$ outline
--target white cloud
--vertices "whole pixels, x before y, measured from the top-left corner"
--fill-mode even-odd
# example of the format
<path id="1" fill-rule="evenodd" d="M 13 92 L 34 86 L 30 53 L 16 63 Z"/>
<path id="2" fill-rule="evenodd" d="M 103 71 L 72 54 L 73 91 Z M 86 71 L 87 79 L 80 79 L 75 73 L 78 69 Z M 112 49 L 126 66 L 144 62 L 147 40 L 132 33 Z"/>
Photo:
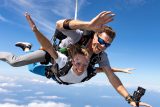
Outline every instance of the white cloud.
<path id="1" fill-rule="evenodd" d="M 71 106 L 63 103 L 59 103 L 51 102 L 46 102 L 44 103 L 32 103 L 28 104 L 28 107 L 71 107 Z"/>
<path id="2" fill-rule="evenodd" d="M 109 96 L 103 95 L 105 96 L 100 96 L 101 98 L 105 98 L 109 99 L 120 98 L 117 96 Z"/>
<path id="3" fill-rule="evenodd" d="M 0 21 L 7 22 L 9 21 L 4 17 L 1 15 L 0 16 Z"/>
<path id="4" fill-rule="evenodd" d="M 38 97 L 34 96 L 29 96 L 25 97 L 25 99 L 36 99 Z"/>
<path id="5" fill-rule="evenodd" d="M 17 79 L 14 77 L 9 77 L 4 75 L 2 76 L 1 74 L 0 79 L 1 83 L 2 81 L 11 82 L 15 81 Z"/>
<path id="6" fill-rule="evenodd" d="M 34 103 L 35 102 L 31 103 L 30 103 L 26 105 L 19 105 L 11 103 L 8 103 L 0 104 L 0 107 L 72 107 L 70 105 L 62 103 L 48 102 Z"/>
<path id="7" fill-rule="evenodd" d="M 90 105 L 86 105 L 83 107 L 93 107 Z"/>
<path id="8" fill-rule="evenodd" d="M 0 87 L 22 87 L 22 85 L 18 85 L 14 83 L 2 83 L 1 82 Z"/>
<path id="9" fill-rule="evenodd" d="M 19 101 L 14 99 L 8 98 L 7 98 L 2 101 L 13 103 L 17 103 Z"/>
<path id="10" fill-rule="evenodd" d="M 41 96 L 42 99 L 53 99 L 51 100 L 56 99 L 64 99 L 64 98 L 56 96 Z"/>
<path id="11" fill-rule="evenodd" d="M 31 82 L 44 83 L 45 83 L 45 81 L 37 78 L 36 79 L 32 79 Z"/>
<path id="12" fill-rule="evenodd" d="M 39 91 L 41 92 L 37 92 L 34 94 L 38 95 L 41 95 L 45 93 L 43 92 Z"/>
<path id="13" fill-rule="evenodd" d="M 57 84 L 54 80 L 50 79 L 49 80 L 47 79 L 33 78 L 35 79 L 29 79 L 27 80 L 35 83 L 44 84 L 59 85 L 60 84 Z"/>
<path id="14" fill-rule="evenodd" d="M 53 84 L 57 85 L 57 84 L 54 80 L 50 79 L 51 80 L 47 80 L 46 83 L 49 84 Z"/>
<path id="15" fill-rule="evenodd" d="M 31 92 L 33 90 L 27 89 L 23 89 L 20 91 L 25 92 Z"/>
<path id="16" fill-rule="evenodd" d="M 0 93 L 3 93 L 10 92 L 10 91 L 6 89 L 0 88 Z"/>
<path id="17" fill-rule="evenodd" d="M 62 16 L 64 18 L 73 18 L 74 10 L 74 8 L 75 4 L 73 0 L 57 0 L 56 5 L 53 6 L 52 12 L 59 16 Z"/>
<path id="18" fill-rule="evenodd" d="M 102 79 L 102 80 L 95 78 L 92 79 L 83 83 L 74 84 L 71 86 L 76 87 L 82 87 L 95 86 L 110 86 L 110 83 L 107 81 Z"/>

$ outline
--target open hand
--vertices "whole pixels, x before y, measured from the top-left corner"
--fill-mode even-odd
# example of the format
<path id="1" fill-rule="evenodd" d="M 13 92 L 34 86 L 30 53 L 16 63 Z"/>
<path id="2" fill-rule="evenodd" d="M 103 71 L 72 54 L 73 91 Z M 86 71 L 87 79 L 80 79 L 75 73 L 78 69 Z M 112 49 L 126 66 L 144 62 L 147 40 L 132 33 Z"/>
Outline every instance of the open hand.
<path id="1" fill-rule="evenodd" d="M 153 107 L 152 106 L 148 104 L 143 102 L 139 102 L 139 106 L 149 107 Z M 131 102 L 130 105 L 133 107 L 137 107 L 135 102 Z"/>
<path id="2" fill-rule="evenodd" d="M 113 20 L 113 16 L 115 16 L 115 14 L 114 14 L 110 11 L 104 11 L 99 14 L 94 18 L 90 21 L 89 28 L 94 31 L 99 32 L 103 31 L 105 27 L 105 23 L 106 24 L 112 21 Z"/>

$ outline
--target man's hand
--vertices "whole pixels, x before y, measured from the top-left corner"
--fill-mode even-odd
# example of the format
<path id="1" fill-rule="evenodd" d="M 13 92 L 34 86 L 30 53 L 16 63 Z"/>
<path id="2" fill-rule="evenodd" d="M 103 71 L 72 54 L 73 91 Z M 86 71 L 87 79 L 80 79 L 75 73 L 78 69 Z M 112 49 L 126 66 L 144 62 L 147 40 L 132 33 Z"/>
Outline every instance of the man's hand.
<path id="1" fill-rule="evenodd" d="M 149 107 L 153 107 L 152 106 L 148 104 L 143 102 L 139 102 L 139 106 Z M 133 107 L 137 107 L 135 102 L 131 102 L 130 105 Z"/>
<path id="2" fill-rule="evenodd" d="M 129 71 L 135 70 L 135 68 L 126 68 L 122 70 L 124 73 L 132 74 L 133 73 Z"/>
<path id="3" fill-rule="evenodd" d="M 104 11 L 99 14 L 94 18 L 90 21 L 89 28 L 90 29 L 94 31 L 99 32 L 103 31 L 104 27 L 105 29 L 105 24 L 106 24 L 112 21 L 113 20 L 113 16 L 115 16 L 115 14 L 114 14 L 110 11 Z"/>

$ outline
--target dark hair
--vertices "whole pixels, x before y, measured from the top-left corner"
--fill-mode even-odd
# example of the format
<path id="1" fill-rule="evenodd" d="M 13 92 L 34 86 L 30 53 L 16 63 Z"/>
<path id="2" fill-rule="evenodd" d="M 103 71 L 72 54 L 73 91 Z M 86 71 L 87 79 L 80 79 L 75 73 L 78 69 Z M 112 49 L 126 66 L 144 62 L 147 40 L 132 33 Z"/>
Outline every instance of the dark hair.
<path id="1" fill-rule="evenodd" d="M 112 40 L 115 38 L 116 34 L 111 27 L 107 26 L 104 28 L 104 33 L 105 31 Z"/>

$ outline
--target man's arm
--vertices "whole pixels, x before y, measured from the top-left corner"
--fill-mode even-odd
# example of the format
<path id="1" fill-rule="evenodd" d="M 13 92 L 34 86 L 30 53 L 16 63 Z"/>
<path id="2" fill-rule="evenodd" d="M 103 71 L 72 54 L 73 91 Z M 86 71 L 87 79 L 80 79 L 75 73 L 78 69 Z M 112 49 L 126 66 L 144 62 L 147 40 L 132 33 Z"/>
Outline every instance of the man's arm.
<path id="1" fill-rule="evenodd" d="M 132 68 L 111 68 L 112 72 L 119 72 L 131 74 L 133 72 L 129 72 L 136 69 Z M 97 67 L 96 70 L 97 73 L 99 73 L 103 72 L 103 69 L 101 67 Z"/>
<path id="2" fill-rule="evenodd" d="M 119 79 L 112 71 L 110 67 L 105 66 L 105 67 L 102 68 L 104 72 L 108 78 L 113 87 L 117 90 L 117 92 L 125 98 L 126 97 L 129 95 L 127 91 L 124 87 L 123 85 Z"/>
<path id="3" fill-rule="evenodd" d="M 110 67 L 106 66 L 102 68 L 104 69 L 103 70 L 107 77 L 108 77 L 109 81 L 119 94 L 125 98 L 128 96 L 129 96 L 129 94 L 126 89 L 123 85 L 120 80 L 112 71 Z M 132 102 L 129 104 L 133 106 L 136 107 L 136 103 L 135 102 Z"/>
<path id="4" fill-rule="evenodd" d="M 98 31 L 102 31 L 105 25 L 106 24 L 112 21 L 113 20 L 113 16 L 116 14 L 114 14 L 110 11 L 104 11 L 102 12 L 95 17 L 90 21 L 86 21 L 74 20 L 69 21 L 68 26 L 69 28 L 74 30 L 76 29 L 89 30 Z M 56 27 L 57 29 L 62 31 L 63 29 L 64 31 L 64 21 L 66 20 L 59 20 L 58 22 L 57 20 Z"/>
<path id="5" fill-rule="evenodd" d="M 119 72 L 131 74 L 133 72 L 129 72 L 136 69 L 134 68 L 112 68 L 112 71 L 115 72 Z"/>

